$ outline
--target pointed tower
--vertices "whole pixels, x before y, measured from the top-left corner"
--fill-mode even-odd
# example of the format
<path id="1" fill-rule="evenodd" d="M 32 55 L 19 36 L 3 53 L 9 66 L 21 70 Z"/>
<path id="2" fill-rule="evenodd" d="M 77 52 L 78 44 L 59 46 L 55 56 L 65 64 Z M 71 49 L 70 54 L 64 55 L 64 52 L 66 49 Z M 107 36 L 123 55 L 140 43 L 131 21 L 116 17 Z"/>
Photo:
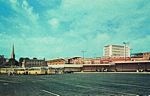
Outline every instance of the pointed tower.
<path id="1" fill-rule="evenodd" d="M 11 56 L 11 59 L 15 59 L 14 47 L 14 44 L 13 44 Z"/>

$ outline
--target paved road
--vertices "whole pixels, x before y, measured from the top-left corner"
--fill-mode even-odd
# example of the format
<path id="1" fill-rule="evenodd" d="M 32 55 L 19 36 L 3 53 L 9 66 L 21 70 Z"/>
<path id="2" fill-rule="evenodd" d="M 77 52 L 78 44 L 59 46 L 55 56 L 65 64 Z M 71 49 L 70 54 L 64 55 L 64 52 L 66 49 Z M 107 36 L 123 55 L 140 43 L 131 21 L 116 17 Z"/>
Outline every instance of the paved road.
<path id="1" fill-rule="evenodd" d="M 87 73 L 81 74 L 77 73 L 79 74 L 72 74 L 52 75 L 18 75 L 14 76 L 0 75 L 0 96 L 105 96 L 122 96 L 120 95 L 127 96 L 141 96 L 146 95 L 144 96 L 150 95 L 150 74 L 127 74 L 103 73 Z"/>

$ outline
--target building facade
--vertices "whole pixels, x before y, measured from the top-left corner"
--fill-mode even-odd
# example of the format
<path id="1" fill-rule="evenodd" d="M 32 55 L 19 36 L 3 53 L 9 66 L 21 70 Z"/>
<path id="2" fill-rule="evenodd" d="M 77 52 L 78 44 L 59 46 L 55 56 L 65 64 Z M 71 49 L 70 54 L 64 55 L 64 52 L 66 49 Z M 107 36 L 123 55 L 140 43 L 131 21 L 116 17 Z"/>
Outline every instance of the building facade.
<path id="1" fill-rule="evenodd" d="M 142 53 L 136 53 L 132 54 L 131 58 L 133 62 L 134 61 L 139 61 L 146 60 L 150 60 L 150 52 L 146 52 Z"/>
<path id="2" fill-rule="evenodd" d="M 0 65 L 2 65 L 6 64 L 6 57 L 5 59 L 4 55 L 0 55 Z"/>
<path id="3" fill-rule="evenodd" d="M 6 66 L 19 66 L 19 64 L 17 60 L 15 58 L 15 50 L 14 45 L 13 43 L 11 55 L 10 59 L 6 62 Z"/>
<path id="4" fill-rule="evenodd" d="M 49 65 L 56 65 L 65 64 L 66 62 L 66 60 L 61 58 L 59 59 L 48 60 L 47 63 Z"/>
<path id="5" fill-rule="evenodd" d="M 92 58 L 91 64 L 100 64 L 100 62 L 101 58 Z"/>
<path id="6" fill-rule="evenodd" d="M 13 44 L 11 56 L 11 59 L 15 59 L 15 53 L 14 48 L 14 44 Z"/>
<path id="7" fill-rule="evenodd" d="M 69 58 L 67 63 L 70 64 L 84 64 L 84 61 L 82 57 L 72 57 L 74 58 Z"/>
<path id="8" fill-rule="evenodd" d="M 150 60 L 150 52 L 147 52 L 143 53 L 143 58 L 146 60 Z"/>
<path id="9" fill-rule="evenodd" d="M 116 45 L 106 45 L 108 46 L 104 46 L 103 51 L 103 56 L 106 57 L 130 57 L 130 48 L 128 46 Z"/>
<path id="10" fill-rule="evenodd" d="M 22 67 L 46 67 L 47 65 L 46 61 L 44 60 L 46 59 L 36 59 L 38 58 L 29 59 L 25 58 L 22 63 Z"/>

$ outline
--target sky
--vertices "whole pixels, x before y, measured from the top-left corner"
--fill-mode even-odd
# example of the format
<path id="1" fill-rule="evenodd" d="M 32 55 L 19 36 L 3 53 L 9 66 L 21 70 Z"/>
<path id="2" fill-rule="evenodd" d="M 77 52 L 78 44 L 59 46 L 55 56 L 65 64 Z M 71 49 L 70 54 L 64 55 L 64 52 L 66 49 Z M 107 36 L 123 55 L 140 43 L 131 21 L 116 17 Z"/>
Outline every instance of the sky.
<path id="1" fill-rule="evenodd" d="M 123 45 L 123 42 L 129 42 L 128 46 L 132 49 L 131 53 L 140 52 L 150 52 L 150 0 L 0 0 L 0 54 L 5 55 L 9 59 L 12 49 L 13 42 L 15 46 L 15 53 L 17 58 L 24 57 L 28 57 L 33 58 L 33 57 L 50 59 L 55 58 L 64 58 L 78 56 L 82 56 L 82 50 L 85 50 L 85 57 L 98 57 L 102 56 L 103 52 L 103 46 L 111 44 L 119 44 Z"/>

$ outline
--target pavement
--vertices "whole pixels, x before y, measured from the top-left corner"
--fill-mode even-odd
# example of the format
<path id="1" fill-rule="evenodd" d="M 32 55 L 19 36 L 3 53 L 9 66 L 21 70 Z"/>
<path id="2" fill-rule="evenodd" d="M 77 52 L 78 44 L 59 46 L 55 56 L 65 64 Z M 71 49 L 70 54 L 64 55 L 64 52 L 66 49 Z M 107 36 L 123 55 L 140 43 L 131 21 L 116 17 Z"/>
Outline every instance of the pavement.
<path id="1" fill-rule="evenodd" d="M 88 73 L 82 74 L 79 73 L 75 74 L 69 74 L 49 75 L 16 75 L 14 76 L 0 75 L 0 96 L 122 96 L 146 96 L 150 95 L 150 74 L 136 74 L 126 73 L 122 74 L 120 73 L 116 74 L 112 73 L 109 74 L 105 73 L 99 73 L 101 74 L 95 73 Z"/>

